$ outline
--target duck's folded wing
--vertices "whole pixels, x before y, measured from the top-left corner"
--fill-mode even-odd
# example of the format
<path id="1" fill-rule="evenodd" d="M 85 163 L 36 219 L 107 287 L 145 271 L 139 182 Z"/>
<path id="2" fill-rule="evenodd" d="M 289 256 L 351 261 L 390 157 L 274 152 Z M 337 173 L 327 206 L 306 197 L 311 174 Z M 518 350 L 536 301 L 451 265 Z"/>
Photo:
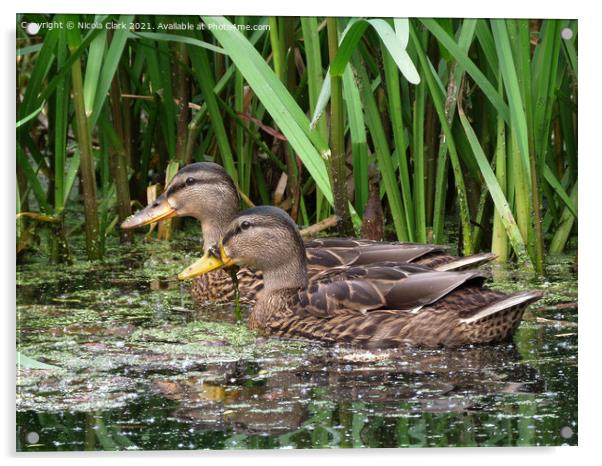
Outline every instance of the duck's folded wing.
<path id="1" fill-rule="evenodd" d="M 388 281 L 395 283 L 411 274 L 432 272 L 432 269 L 419 265 L 404 262 L 384 261 L 367 265 L 355 266 L 340 266 L 323 269 L 317 269 L 309 268 L 310 282 L 326 283 L 336 281 L 352 280 L 357 279 L 363 280 Z"/>
<path id="2" fill-rule="evenodd" d="M 299 309 L 315 317 L 327 318 L 351 312 L 364 313 L 376 310 L 387 310 L 409 312 L 416 312 L 426 305 L 432 304 L 454 290 L 468 282 L 482 283 L 486 276 L 482 273 L 476 271 L 462 272 L 440 272 L 432 271 L 416 273 L 405 272 L 401 269 L 383 267 L 374 271 L 372 277 L 368 277 L 322 282 L 312 282 L 307 289 L 299 293 Z M 370 267 L 365 270 L 370 275 Z"/>
<path id="3" fill-rule="evenodd" d="M 434 303 L 453 291 L 465 284 L 469 283 L 480 286 L 488 275 L 480 271 L 448 272 L 433 271 L 426 273 L 411 274 L 405 279 L 398 282 L 385 293 L 386 308 L 413 312 L 417 312 L 423 307 Z"/>
<path id="4" fill-rule="evenodd" d="M 354 248 L 361 247 L 384 246 L 404 248 L 411 248 L 417 246 L 424 247 L 424 243 L 401 242 L 395 241 L 382 241 L 366 239 L 333 237 L 324 237 L 322 238 L 316 238 L 304 241 L 305 248 Z M 430 246 L 435 246 L 439 249 L 444 250 L 449 250 L 448 246 L 431 244 Z"/>
<path id="5" fill-rule="evenodd" d="M 304 241 L 305 248 L 354 248 L 374 244 L 400 244 L 398 243 L 386 243 L 370 240 L 351 238 L 329 237 L 322 238 L 317 238 Z"/>
<path id="6" fill-rule="evenodd" d="M 373 243 L 375 244 L 365 246 L 345 247 L 311 247 L 306 250 L 308 261 L 308 266 L 315 270 L 330 268 L 340 266 L 363 265 L 377 263 L 385 261 L 406 262 L 411 262 L 432 253 L 441 253 L 446 250 L 439 245 L 419 244 L 415 244 Z"/>
<path id="7" fill-rule="evenodd" d="M 371 281 L 355 280 L 343 280 L 324 283 L 312 283 L 309 288 L 299 293 L 299 308 L 302 313 L 307 313 L 314 317 L 327 318 L 351 312 L 364 313 L 371 310 L 382 308 L 386 303 L 385 295 L 383 294 L 384 282 L 378 286 Z M 390 283 L 389 288 L 394 285 Z"/>

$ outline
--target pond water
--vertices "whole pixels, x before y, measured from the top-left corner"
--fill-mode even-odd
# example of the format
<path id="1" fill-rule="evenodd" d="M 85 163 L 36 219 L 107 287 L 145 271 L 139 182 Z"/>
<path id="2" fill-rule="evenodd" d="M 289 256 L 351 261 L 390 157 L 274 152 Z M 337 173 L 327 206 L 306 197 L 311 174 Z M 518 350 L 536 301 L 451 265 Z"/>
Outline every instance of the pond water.
<path id="1" fill-rule="evenodd" d="M 43 258 L 17 267 L 17 342 L 20 353 L 54 367 L 42 369 L 22 368 L 17 371 L 17 451 L 309 448 L 455 446 L 577 445 L 577 280 L 571 257 L 561 257 L 548 264 L 546 279 L 495 266 L 489 285 L 504 290 L 540 288 L 547 296 L 528 310 L 512 343 L 452 350 L 405 349 L 374 351 L 261 338 L 234 321 L 231 307 L 202 307 L 191 301 L 187 284 L 178 283 L 171 277 L 198 256 L 198 244 L 189 239 L 167 242 L 143 242 L 139 236 L 133 246 L 110 245 L 104 264 L 77 262 L 70 266 L 48 266 Z"/>

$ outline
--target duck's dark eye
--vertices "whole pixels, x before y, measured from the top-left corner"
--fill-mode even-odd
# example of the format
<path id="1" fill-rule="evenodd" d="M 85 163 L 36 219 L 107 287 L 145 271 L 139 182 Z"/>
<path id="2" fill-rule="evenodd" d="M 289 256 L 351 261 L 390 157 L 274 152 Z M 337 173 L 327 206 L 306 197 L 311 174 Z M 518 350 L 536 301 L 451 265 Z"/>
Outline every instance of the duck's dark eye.
<path id="1" fill-rule="evenodd" d="M 187 186 L 189 186 L 193 184 L 194 184 L 195 180 L 193 177 L 188 177 L 185 182 Z"/>
<path id="2" fill-rule="evenodd" d="M 247 221 L 243 221 L 240 225 L 240 226 L 242 230 L 246 230 L 251 227 L 251 223 Z"/>

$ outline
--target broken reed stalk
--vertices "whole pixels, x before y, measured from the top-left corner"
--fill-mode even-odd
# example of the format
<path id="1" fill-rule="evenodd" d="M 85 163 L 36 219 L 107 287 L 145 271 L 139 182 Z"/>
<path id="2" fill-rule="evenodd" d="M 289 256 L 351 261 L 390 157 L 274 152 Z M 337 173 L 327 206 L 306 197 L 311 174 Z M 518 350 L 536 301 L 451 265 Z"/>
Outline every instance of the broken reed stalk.
<path id="1" fill-rule="evenodd" d="M 339 234 L 343 236 L 353 235 L 353 226 L 348 208 L 347 189 L 346 185 L 345 146 L 344 133 L 345 129 L 344 122 L 344 107 L 342 91 L 342 78 L 338 76 L 331 76 L 331 106 L 330 111 L 331 119 L 330 156 L 328 160 L 329 173 L 333 192 L 335 215 L 340 219 L 338 227 Z M 337 18 L 329 17 L 327 21 L 327 32 L 329 56 L 330 63 L 334 61 L 338 51 L 338 40 Z"/>
<path id="2" fill-rule="evenodd" d="M 335 214 L 324 219 L 319 222 L 301 230 L 300 229 L 300 233 L 302 237 L 309 237 L 313 236 L 318 233 L 329 228 L 331 228 L 337 225 L 338 218 Z"/>

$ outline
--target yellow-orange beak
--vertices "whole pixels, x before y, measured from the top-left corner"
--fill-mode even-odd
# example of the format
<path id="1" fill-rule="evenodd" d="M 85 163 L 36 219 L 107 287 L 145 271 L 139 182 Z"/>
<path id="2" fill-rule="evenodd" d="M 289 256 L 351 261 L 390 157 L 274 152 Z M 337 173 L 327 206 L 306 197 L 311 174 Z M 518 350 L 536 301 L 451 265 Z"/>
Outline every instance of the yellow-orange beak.
<path id="1" fill-rule="evenodd" d="M 222 244 L 220 243 L 219 252 L 220 250 L 220 258 L 215 257 L 210 250 L 200 259 L 185 269 L 178 275 L 178 279 L 183 280 L 191 279 L 200 276 L 217 269 L 230 266 L 236 263 L 226 254 Z"/>
<path id="2" fill-rule="evenodd" d="M 163 220 L 169 219 L 175 217 L 177 212 L 170 205 L 165 197 L 161 196 L 154 202 L 135 214 L 127 218 L 121 225 L 121 229 L 131 229 L 136 228 Z"/>

